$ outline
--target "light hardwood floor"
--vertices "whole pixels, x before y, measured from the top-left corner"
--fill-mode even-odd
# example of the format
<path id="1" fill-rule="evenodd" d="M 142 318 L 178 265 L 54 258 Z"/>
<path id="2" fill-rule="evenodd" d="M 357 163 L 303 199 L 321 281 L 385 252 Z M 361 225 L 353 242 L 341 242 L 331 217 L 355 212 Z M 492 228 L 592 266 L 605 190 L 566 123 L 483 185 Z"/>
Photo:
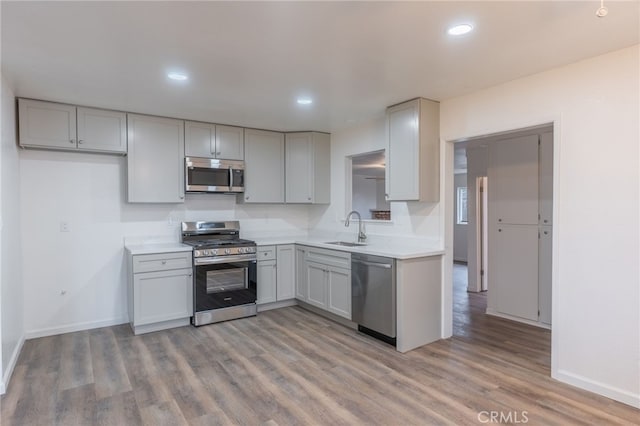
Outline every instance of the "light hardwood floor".
<path id="1" fill-rule="evenodd" d="M 138 425 L 207 425 L 230 424 L 257 425 L 379 425 L 486 424 L 493 410 L 514 422 L 534 425 L 603 424 L 638 424 L 640 411 L 550 379 L 550 332 L 484 315 L 485 295 L 467 293 L 456 279 L 454 315 L 454 337 L 402 354 L 385 344 L 296 307 L 266 312 L 254 317 L 198 328 L 186 327 L 133 337 L 128 324 L 26 341 L 7 394 L 1 400 L 2 425 Z M 453 273 L 461 274 L 459 265 Z"/>

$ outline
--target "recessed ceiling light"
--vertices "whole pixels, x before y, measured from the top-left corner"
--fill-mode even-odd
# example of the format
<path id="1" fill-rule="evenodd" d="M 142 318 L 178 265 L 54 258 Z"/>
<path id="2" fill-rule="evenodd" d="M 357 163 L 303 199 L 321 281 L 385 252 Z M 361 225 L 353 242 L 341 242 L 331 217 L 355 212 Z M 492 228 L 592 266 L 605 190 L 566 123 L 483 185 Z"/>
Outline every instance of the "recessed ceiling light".
<path id="1" fill-rule="evenodd" d="M 469 24 L 460 24 L 449 28 L 446 32 L 450 35 L 455 35 L 453 36 L 462 35 L 468 33 L 473 30 L 473 26 Z"/>
<path id="2" fill-rule="evenodd" d="M 298 98 L 297 101 L 298 104 L 303 105 L 309 105 L 313 103 L 313 100 L 310 98 Z"/>
<path id="3" fill-rule="evenodd" d="M 188 76 L 186 74 L 182 73 L 175 72 L 171 72 L 167 74 L 167 77 L 170 79 L 178 81 L 184 81 L 188 80 Z"/>

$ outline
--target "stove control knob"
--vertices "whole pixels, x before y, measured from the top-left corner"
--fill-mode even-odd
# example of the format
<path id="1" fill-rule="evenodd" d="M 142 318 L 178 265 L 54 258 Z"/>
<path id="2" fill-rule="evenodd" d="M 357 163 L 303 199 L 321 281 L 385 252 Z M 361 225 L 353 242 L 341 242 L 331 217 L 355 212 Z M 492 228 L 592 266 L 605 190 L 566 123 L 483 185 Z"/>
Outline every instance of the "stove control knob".
<path id="1" fill-rule="evenodd" d="M 200 252 L 199 250 L 195 250 L 194 255 L 195 257 L 199 257 L 200 256 Z"/>
<path id="2" fill-rule="evenodd" d="M 206 256 L 210 253 L 206 250 L 202 250 L 202 255 L 204 256 Z"/>
<path id="3" fill-rule="evenodd" d="M 214 249 L 210 251 L 210 255 L 215 256 L 218 254 L 218 249 Z"/>
<path id="4" fill-rule="evenodd" d="M 239 248 L 239 253 L 246 253 L 246 248 Z"/>
<path id="5" fill-rule="evenodd" d="M 229 249 L 225 249 L 225 254 L 230 254 L 231 252 L 231 250 Z"/>

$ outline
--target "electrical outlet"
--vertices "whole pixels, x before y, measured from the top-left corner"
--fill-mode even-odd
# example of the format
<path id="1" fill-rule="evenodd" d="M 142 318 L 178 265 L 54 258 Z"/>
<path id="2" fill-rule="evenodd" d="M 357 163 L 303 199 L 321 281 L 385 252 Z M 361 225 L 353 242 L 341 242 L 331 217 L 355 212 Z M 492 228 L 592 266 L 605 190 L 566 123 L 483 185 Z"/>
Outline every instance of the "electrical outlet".
<path id="1" fill-rule="evenodd" d="M 70 226 L 69 222 L 63 221 L 61 222 L 60 223 L 60 232 L 70 232 Z"/>

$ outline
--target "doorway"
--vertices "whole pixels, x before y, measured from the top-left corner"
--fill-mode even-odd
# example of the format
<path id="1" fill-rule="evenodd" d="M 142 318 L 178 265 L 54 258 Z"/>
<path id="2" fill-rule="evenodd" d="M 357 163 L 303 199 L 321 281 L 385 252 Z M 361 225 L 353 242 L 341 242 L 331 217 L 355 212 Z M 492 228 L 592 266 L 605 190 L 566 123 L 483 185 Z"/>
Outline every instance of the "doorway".
<path id="1" fill-rule="evenodd" d="M 553 155 L 553 125 L 544 125 L 457 142 L 454 146 L 454 230 L 453 259 L 457 262 L 452 269 L 454 318 L 460 315 L 460 293 L 461 267 L 459 261 L 460 246 L 455 232 L 460 223 L 461 193 L 458 174 L 466 172 L 465 202 L 467 210 L 467 292 L 486 294 L 486 314 L 545 328 L 551 328 L 551 282 Z M 464 152 L 466 170 L 460 170 L 460 152 Z"/>

